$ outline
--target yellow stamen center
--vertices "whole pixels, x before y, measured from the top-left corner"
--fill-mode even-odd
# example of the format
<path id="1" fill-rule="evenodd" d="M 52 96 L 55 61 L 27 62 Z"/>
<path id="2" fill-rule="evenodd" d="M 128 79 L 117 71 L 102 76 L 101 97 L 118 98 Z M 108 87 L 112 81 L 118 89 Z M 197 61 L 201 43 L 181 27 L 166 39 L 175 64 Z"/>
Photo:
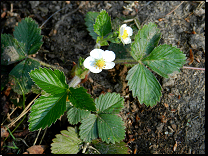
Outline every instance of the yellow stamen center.
<path id="1" fill-rule="evenodd" d="M 105 65 L 105 60 L 104 62 L 103 58 L 100 59 L 95 61 L 94 66 L 94 67 L 98 68 L 97 67 L 100 69 L 104 69 L 103 68 Z"/>
<path id="2" fill-rule="evenodd" d="M 124 32 L 122 36 L 123 39 L 126 39 L 128 36 L 127 30 L 124 30 Z"/>

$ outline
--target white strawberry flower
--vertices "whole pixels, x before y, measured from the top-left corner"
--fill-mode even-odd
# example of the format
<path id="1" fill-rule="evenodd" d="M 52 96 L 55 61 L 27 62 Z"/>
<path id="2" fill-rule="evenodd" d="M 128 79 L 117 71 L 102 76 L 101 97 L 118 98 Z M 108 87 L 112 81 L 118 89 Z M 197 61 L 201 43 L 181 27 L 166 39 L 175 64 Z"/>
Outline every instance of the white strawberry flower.
<path id="1" fill-rule="evenodd" d="M 130 36 L 132 36 L 133 32 L 132 28 L 128 26 L 125 24 L 124 24 L 120 27 L 119 32 L 119 37 L 121 40 L 123 44 L 127 44 L 131 43 L 131 39 Z"/>
<path id="2" fill-rule="evenodd" d="M 91 72 L 95 73 L 99 73 L 103 70 L 101 69 L 112 69 L 115 65 L 115 63 L 111 61 L 114 61 L 115 59 L 115 53 L 113 51 L 105 50 L 106 51 L 99 49 L 95 49 L 90 52 L 90 56 L 86 58 L 83 64 L 85 68 L 89 69 Z"/>

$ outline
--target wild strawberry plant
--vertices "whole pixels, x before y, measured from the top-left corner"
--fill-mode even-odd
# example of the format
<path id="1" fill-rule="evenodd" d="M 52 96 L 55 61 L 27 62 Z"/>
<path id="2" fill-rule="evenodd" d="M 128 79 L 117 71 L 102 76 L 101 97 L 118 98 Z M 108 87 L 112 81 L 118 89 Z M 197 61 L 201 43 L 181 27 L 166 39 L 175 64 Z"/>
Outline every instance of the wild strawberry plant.
<path id="1" fill-rule="evenodd" d="M 29 56 L 36 53 L 42 44 L 40 30 L 35 22 L 30 18 L 25 18 L 17 27 L 14 32 L 14 36 L 3 34 L 1 39 L 2 63 L 7 65 L 24 59 L 11 71 L 10 75 L 14 77 L 24 89 L 25 94 L 31 91 L 32 85 L 38 86 L 42 94 L 33 104 L 28 122 L 30 131 L 48 128 L 67 111 L 68 122 L 72 125 L 80 124 L 78 132 L 72 127 L 68 127 L 68 129 L 63 131 L 54 138 L 51 147 L 52 153 L 57 154 L 68 154 L 77 153 L 82 149 L 83 154 L 90 148 L 100 153 L 127 153 L 127 149 L 122 141 L 125 135 L 125 129 L 123 121 L 118 115 L 123 107 L 124 101 L 123 97 L 116 93 L 107 93 L 98 97 L 95 100 L 91 98 L 86 89 L 77 85 L 91 72 L 98 73 L 105 69 L 112 69 L 116 63 L 136 61 L 136 64 L 129 70 L 126 78 L 130 90 L 132 91 L 133 97 L 137 97 L 140 103 L 144 103 L 147 106 L 154 106 L 160 101 L 161 93 L 161 86 L 156 78 L 147 67 L 151 68 L 154 72 L 168 79 L 168 75 L 177 70 L 178 72 L 185 62 L 186 58 L 184 54 L 177 48 L 170 45 L 158 45 L 161 35 L 160 31 L 155 23 L 150 23 L 138 29 L 136 35 L 131 27 L 124 24 L 117 28 L 111 22 L 111 18 L 105 10 L 99 12 L 89 12 L 86 14 L 85 23 L 90 34 L 96 42 L 95 49 L 90 52 L 90 56 L 85 59 L 80 58 L 78 63 L 72 70 L 74 77 L 68 85 L 66 82 L 66 78 L 63 72 L 57 69 L 53 70 L 49 68 L 41 67 L 39 62 Z M 99 49 L 103 46 L 109 46 L 108 50 Z M 13 90 L 19 93 L 15 83 Z M 102 151 L 103 146 L 108 149 Z M 99 137 L 103 142 L 97 141 Z M 118 53 L 119 50 L 123 52 Z M 89 144 L 92 143 L 94 147 Z"/>

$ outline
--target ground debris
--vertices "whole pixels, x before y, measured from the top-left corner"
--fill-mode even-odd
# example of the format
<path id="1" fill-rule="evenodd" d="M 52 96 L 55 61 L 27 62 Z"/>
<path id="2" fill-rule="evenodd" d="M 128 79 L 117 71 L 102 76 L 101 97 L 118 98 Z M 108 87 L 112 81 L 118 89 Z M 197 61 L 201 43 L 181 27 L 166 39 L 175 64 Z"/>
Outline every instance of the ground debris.
<path id="1" fill-rule="evenodd" d="M 32 146 L 26 150 L 28 151 L 23 153 L 24 154 L 43 154 L 43 153 L 47 147 L 46 145 L 33 145 L 35 146 Z"/>

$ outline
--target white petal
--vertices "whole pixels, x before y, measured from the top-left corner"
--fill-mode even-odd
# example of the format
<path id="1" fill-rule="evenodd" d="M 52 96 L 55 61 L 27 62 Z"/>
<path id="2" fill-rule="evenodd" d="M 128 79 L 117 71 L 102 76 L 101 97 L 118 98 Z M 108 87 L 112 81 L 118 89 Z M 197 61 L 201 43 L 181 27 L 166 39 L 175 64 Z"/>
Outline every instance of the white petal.
<path id="1" fill-rule="evenodd" d="M 124 41 L 125 44 L 127 44 L 131 43 L 131 38 L 129 37 L 127 37 Z"/>
<path id="2" fill-rule="evenodd" d="M 115 63 L 113 62 L 106 62 L 106 66 L 102 69 L 112 69 L 115 65 Z"/>
<path id="3" fill-rule="evenodd" d="M 127 25 L 125 24 L 124 24 L 120 27 L 119 32 L 120 36 L 123 36 L 124 31 Z"/>
<path id="4" fill-rule="evenodd" d="M 128 25 L 124 24 L 120 27 L 122 28 L 126 28 L 127 26 Z"/>
<path id="5" fill-rule="evenodd" d="M 98 59 L 102 58 L 102 56 L 104 52 L 103 50 L 99 49 L 95 49 L 90 52 L 90 56 L 96 59 Z"/>
<path id="6" fill-rule="evenodd" d="M 92 66 L 88 69 L 93 73 L 99 73 L 103 70 L 98 68 L 96 70 L 96 67 Z"/>
<path id="7" fill-rule="evenodd" d="M 105 52 L 103 54 L 103 59 L 107 62 L 111 62 L 115 60 L 115 53 L 113 51 L 105 50 Z"/>
<path id="8" fill-rule="evenodd" d="M 90 69 L 91 66 L 94 66 L 95 60 L 93 57 L 90 56 L 86 58 L 83 64 L 85 68 Z"/>
<path id="9" fill-rule="evenodd" d="M 128 26 L 125 28 L 127 31 L 128 36 L 132 36 L 133 32 L 132 28 Z"/>
<path id="10" fill-rule="evenodd" d="M 123 38 L 121 36 L 121 40 L 123 44 L 126 44 Z"/>

